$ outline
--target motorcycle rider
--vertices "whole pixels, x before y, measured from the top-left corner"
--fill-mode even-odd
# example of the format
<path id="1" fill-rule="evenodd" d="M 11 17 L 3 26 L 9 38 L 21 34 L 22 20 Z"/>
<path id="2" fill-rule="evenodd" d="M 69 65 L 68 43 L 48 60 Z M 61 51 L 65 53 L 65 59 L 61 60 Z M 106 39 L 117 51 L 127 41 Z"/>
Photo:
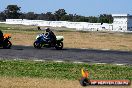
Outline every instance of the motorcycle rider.
<path id="1" fill-rule="evenodd" d="M 3 38 L 3 33 L 0 29 L 0 44 L 4 43 L 3 42 L 3 40 L 4 36 Z"/>
<path id="2" fill-rule="evenodd" d="M 56 37 L 53 31 L 49 30 L 51 29 L 49 28 L 44 29 L 46 30 L 46 38 L 48 39 L 48 43 L 52 45 L 50 46 L 54 46 L 56 42 Z"/>

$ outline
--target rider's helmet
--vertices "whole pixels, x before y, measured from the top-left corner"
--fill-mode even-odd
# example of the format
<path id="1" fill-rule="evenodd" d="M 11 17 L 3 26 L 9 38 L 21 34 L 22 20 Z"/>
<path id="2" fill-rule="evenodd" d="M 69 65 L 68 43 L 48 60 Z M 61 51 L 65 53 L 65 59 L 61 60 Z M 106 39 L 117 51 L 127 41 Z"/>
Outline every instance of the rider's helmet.
<path id="1" fill-rule="evenodd" d="M 46 32 L 49 32 L 50 30 L 50 28 L 45 28 Z"/>

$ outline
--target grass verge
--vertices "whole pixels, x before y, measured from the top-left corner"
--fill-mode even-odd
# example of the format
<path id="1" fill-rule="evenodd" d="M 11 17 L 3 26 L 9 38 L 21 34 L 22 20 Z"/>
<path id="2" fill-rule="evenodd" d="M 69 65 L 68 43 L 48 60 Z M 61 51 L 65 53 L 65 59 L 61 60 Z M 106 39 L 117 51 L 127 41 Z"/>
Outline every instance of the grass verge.
<path id="1" fill-rule="evenodd" d="M 81 71 L 80 73 L 81 68 L 86 68 L 90 73 L 90 79 L 127 79 L 132 80 L 132 66 L 121 66 L 106 64 L 108 65 L 103 65 L 91 64 L 93 65 L 87 64 L 79 64 L 64 62 L 66 63 L 49 62 L 44 62 L 26 61 L 11 61 L 1 60 L 0 63 L 0 76 L 3 77 L 20 77 L 43 78 L 60 79 L 74 80 L 78 80 L 81 76 Z"/>
<path id="2" fill-rule="evenodd" d="M 12 78 L 14 77 L 0 77 L 0 88 L 84 88 L 84 87 L 83 87 L 80 85 L 78 80 L 61 80 L 55 79 L 39 78 L 34 78 L 24 77 L 22 78 L 18 77 Z M 132 88 L 132 85 L 128 86 L 108 86 L 102 85 L 104 86 L 89 86 L 85 87 L 86 88 Z"/>

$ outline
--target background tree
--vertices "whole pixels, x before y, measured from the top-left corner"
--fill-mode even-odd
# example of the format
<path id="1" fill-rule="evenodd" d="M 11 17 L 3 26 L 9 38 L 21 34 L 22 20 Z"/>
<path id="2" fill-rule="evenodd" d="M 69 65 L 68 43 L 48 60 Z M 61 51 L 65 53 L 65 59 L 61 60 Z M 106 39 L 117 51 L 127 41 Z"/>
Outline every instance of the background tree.
<path id="1" fill-rule="evenodd" d="M 55 19 L 54 13 L 53 15 L 52 12 L 47 12 L 45 15 L 45 20 L 52 21 L 56 20 Z"/>
<path id="2" fill-rule="evenodd" d="M 113 18 L 112 15 L 106 14 L 100 14 L 99 19 L 99 23 L 112 23 L 113 22 Z"/>
<path id="3" fill-rule="evenodd" d="M 54 12 L 56 20 L 59 21 L 64 17 L 62 16 L 65 16 L 67 14 L 65 10 L 64 9 L 60 9 L 56 11 L 55 10 L 55 14 Z"/>
<path id="4" fill-rule="evenodd" d="M 25 19 L 34 20 L 38 19 L 37 18 L 37 14 L 36 14 L 33 12 L 29 12 L 25 14 Z"/>
<path id="5" fill-rule="evenodd" d="M 25 19 L 26 16 L 24 15 L 27 13 L 22 13 L 21 11 L 19 18 L 20 19 Z"/>
<path id="6" fill-rule="evenodd" d="M 72 21 L 73 18 L 69 15 L 63 15 L 65 16 L 61 17 L 61 21 Z"/>
<path id="7" fill-rule="evenodd" d="M 74 15 L 73 14 L 69 14 L 68 17 L 69 21 L 74 21 Z"/>
<path id="8" fill-rule="evenodd" d="M 1 21 L 5 21 L 6 20 L 6 16 L 4 12 L 0 12 L 0 19 Z"/>
<path id="9" fill-rule="evenodd" d="M 98 21 L 98 17 L 93 16 L 89 16 L 89 22 L 92 23 L 97 23 Z"/>
<path id="10" fill-rule="evenodd" d="M 79 22 L 83 22 L 98 23 L 111 23 L 113 22 L 113 18 L 112 15 L 108 14 L 101 14 L 97 17 L 93 16 L 83 16 L 75 14 L 66 14 L 68 13 L 64 10 L 66 9 L 60 9 L 54 12 L 55 13 L 49 12 L 38 14 L 33 13 L 35 12 L 30 12 L 24 13 L 20 12 L 20 8 L 22 8 L 17 6 L 18 5 L 8 5 L 6 9 L 5 10 L 0 12 L 0 20 L 2 21 L 8 19 L 23 19 L 36 20 L 40 20 L 55 21 L 64 21 Z"/>
<path id="11" fill-rule="evenodd" d="M 21 7 L 19 7 L 16 5 L 8 5 L 5 11 L 6 18 L 9 19 L 18 19 L 20 15 L 20 13 L 19 12 Z"/>
<path id="12" fill-rule="evenodd" d="M 37 20 L 45 20 L 45 14 L 43 13 L 39 14 L 38 13 Z"/>

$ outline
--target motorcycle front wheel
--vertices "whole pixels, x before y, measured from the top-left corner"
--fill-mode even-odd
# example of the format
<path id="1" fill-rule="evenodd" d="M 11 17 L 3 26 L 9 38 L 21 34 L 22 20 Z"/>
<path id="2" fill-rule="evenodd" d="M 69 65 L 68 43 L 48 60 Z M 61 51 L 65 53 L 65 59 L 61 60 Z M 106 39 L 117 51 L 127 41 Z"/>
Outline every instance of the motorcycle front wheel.
<path id="1" fill-rule="evenodd" d="M 33 45 L 34 45 L 34 48 L 36 48 L 40 49 L 42 46 L 42 44 L 36 41 L 35 41 Z"/>

